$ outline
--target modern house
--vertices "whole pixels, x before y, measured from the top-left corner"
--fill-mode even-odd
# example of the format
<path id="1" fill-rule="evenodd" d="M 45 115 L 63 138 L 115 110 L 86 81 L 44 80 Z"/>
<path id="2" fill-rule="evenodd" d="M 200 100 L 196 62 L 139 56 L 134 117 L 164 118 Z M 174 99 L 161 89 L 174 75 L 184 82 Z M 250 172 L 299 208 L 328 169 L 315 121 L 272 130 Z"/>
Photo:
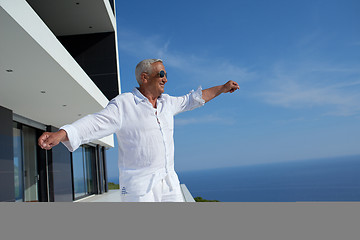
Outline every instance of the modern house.
<path id="1" fill-rule="evenodd" d="M 57 131 L 59 127 L 72 122 L 83 116 L 100 110 L 107 105 L 108 101 L 120 93 L 120 85 L 114 0 L 0 0 L 0 201 L 49 202 L 74 201 L 93 194 L 101 194 L 107 191 L 106 163 L 105 158 L 107 148 L 113 147 L 114 139 L 112 135 L 82 146 L 72 154 L 61 144 L 48 152 L 38 147 L 37 139 L 45 131 Z"/>

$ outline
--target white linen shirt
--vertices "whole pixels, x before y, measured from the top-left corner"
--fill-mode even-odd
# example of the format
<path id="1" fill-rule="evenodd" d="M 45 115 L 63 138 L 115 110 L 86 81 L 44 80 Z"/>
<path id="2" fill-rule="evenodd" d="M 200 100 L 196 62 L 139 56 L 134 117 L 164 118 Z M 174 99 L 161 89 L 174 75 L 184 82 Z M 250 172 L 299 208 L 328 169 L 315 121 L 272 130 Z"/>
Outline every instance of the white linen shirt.
<path id="1" fill-rule="evenodd" d="M 66 130 L 69 141 L 63 142 L 69 151 L 73 152 L 82 144 L 116 133 L 118 141 L 118 161 L 120 184 L 120 188 L 123 194 L 143 195 L 149 192 L 158 181 L 164 179 L 172 186 L 179 183 L 178 177 L 175 172 L 174 167 L 174 142 L 173 138 L 174 116 L 179 113 L 191 110 L 204 105 L 205 101 L 202 98 L 202 90 L 200 86 L 196 91 L 192 90 L 189 94 L 179 97 L 174 97 L 167 94 L 162 94 L 157 100 L 157 108 L 154 108 L 147 98 L 136 88 L 130 93 L 123 93 L 112 99 L 104 109 L 97 113 L 88 115 L 78 120 L 73 123 L 60 128 Z"/>

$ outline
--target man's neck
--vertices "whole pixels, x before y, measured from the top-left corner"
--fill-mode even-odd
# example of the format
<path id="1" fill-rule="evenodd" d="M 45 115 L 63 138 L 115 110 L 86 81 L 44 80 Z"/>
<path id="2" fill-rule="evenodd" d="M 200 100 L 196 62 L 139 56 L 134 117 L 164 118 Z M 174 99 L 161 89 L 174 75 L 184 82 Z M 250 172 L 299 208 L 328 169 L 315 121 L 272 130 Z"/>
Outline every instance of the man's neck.
<path id="1" fill-rule="evenodd" d="M 157 100 L 160 96 L 162 94 L 158 95 L 160 94 L 155 94 L 152 92 L 148 90 L 141 87 L 141 86 L 137 88 L 139 89 L 138 90 L 147 98 L 154 108 L 156 108 Z"/>

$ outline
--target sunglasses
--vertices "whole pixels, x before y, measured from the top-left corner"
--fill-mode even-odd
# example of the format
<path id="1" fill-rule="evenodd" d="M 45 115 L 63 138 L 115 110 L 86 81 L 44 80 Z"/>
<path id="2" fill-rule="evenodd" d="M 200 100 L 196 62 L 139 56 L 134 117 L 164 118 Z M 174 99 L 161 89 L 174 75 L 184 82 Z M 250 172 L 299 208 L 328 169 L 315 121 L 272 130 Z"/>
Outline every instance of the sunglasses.
<path id="1" fill-rule="evenodd" d="M 163 78 L 165 75 L 167 79 L 167 72 L 166 74 L 164 70 L 162 70 L 157 74 L 161 77 L 159 78 Z"/>

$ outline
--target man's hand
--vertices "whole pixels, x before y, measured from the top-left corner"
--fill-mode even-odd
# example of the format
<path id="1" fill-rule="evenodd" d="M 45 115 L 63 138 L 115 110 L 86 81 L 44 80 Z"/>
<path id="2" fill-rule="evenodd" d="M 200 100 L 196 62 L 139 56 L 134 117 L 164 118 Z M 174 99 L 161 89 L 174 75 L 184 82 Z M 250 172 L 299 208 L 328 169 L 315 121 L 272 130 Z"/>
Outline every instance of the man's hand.
<path id="1" fill-rule="evenodd" d="M 231 81 L 229 81 L 223 85 L 224 91 L 224 93 L 228 93 L 229 91 L 231 93 L 241 88 L 239 86 L 235 81 L 229 80 Z"/>
<path id="2" fill-rule="evenodd" d="M 38 140 L 38 144 L 42 149 L 49 150 L 53 147 L 57 145 L 62 141 L 68 141 L 68 139 L 67 134 L 65 130 L 61 129 L 60 131 L 56 132 L 45 132 L 40 136 Z"/>
<path id="3" fill-rule="evenodd" d="M 234 81 L 231 80 L 229 81 L 223 85 L 221 85 L 209 88 L 202 91 L 202 98 L 207 102 L 216 97 L 222 93 L 226 93 L 229 92 L 231 93 L 237 90 L 238 89 L 240 89 L 239 85 Z"/>

